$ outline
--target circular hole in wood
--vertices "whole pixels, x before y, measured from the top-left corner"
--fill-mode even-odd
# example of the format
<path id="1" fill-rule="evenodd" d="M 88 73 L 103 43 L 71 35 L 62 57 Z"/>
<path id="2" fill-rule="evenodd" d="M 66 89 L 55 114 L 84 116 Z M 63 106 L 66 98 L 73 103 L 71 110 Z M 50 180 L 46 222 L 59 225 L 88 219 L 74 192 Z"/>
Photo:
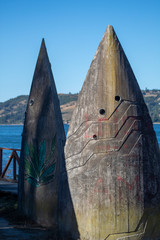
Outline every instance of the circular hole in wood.
<path id="1" fill-rule="evenodd" d="M 121 97 L 119 96 L 115 96 L 115 101 L 117 101 L 117 102 L 121 100 Z"/>
<path id="2" fill-rule="evenodd" d="M 105 110 L 104 109 L 100 109 L 99 112 L 102 116 L 103 115 L 105 114 Z"/>
<path id="3" fill-rule="evenodd" d="M 97 135 L 95 133 L 93 136 L 94 141 L 95 140 L 97 139 Z"/>
<path id="4" fill-rule="evenodd" d="M 34 99 L 31 99 L 29 103 L 29 104 L 31 107 L 34 103 Z"/>

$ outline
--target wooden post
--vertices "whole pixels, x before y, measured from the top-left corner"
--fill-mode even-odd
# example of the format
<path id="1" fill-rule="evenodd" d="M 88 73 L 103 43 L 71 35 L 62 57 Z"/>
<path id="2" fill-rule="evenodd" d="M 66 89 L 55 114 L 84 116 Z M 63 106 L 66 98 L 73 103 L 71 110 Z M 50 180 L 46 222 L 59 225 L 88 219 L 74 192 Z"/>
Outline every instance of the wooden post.
<path id="1" fill-rule="evenodd" d="M 13 151 L 12 154 L 11 154 L 7 163 L 2 173 L 1 177 L 3 178 L 7 170 L 12 159 L 14 155 L 13 153 L 14 153 Z"/>
<path id="2" fill-rule="evenodd" d="M 19 164 L 19 157 L 16 151 L 14 151 L 14 155 L 16 160 L 17 160 L 18 166 Z"/>
<path id="3" fill-rule="evenodd" d="M 13 159 L 13 179 L 16 180 L 16 158 L 14 154 Z M 14 151 L 13 153 L 15 153 Z"/>
<path id="4" fill-rule="evenodd" d="M 1 147 L 0 149 L 0 177 L 2 174 L 2 157 L 3 151 L 2 153 L 3 149 Z"/>

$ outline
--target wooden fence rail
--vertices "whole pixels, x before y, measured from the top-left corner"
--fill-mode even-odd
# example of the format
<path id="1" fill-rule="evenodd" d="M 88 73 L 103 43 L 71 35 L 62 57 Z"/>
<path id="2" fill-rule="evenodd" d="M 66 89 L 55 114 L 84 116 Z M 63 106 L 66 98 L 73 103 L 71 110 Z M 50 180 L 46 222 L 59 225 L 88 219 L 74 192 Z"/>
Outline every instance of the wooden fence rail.
<path id="1" fill-rule="evenodd" d="M 17 162 L 19 166 L 19 157 L 17 153 L 17 151 L 20 151 L 20 149 L 4 148 L 0 148 L 0 178 L 4 178 L 5 175 L 8 168 L 11 163 L 12 159 L 13 161 L 13 179 L 16 180 L 16 162 Z M 12 151 L 11 156 L 10 154 L 9 159 L 4 169 L 3 170 L 2 172 L 3 155 L 3 150 L 8 150 Z"/>

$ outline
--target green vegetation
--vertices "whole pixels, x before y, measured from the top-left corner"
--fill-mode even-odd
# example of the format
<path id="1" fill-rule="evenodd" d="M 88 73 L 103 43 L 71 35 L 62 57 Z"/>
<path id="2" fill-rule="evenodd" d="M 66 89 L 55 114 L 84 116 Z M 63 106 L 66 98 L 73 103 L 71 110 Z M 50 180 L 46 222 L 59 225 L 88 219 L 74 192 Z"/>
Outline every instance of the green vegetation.
<path id="1" fill-rule="evenodd" d="M 0 124 L 23 124 L 25 111 L 26 111 L 26 107 L 28 99 L 28 95 L 22 95 L 2 103 L 1 101 L 0 106 Z M 145 101 L 147 105 L 153 122 L 160 122 L 160 90 L 156 89 L 150 90 L 147 89 L 142 91 Z M 62 109 L 62 114 L 63 120 L 69 122 L 71 118 L 72 112 L 74 108 L 74 105 L 78 98 L 78 94 L 74 94 L 68 93 L 70 94 L 59 94 L 60 105 L 66 106 L 66 109 L 64 106 Z M 68 107 L 70 107 L 70 110 L 68 110 Z"/>
<path id="2" fill-rule="evenodd" d="M 68 93 L 70 94 L 59 94 L 58 96 L 60 101 L 60 105 L 63 105 L 73 101 L 77 101 L 78 97 L 78 94 L 74 94 Z"/>
<path id="3" fill-rule="evenodd" d="M 160 122 L 160 90 L 155 89 L 151 90 L 146 89 L 145 92 L 143 89 L 142 92 L 144 97 L 145 103 L 146 103 L 153 122 Z"/>
<path id="4" fill-rule="evenodd" d="M 28 99 L 28 96 L 24 95 L 22 95 L 4 102 L 2 103 L 0 103 L 0 124 L 18 124 L 23 123 L 24 118 L 24 114 L 25 112 Z"/>

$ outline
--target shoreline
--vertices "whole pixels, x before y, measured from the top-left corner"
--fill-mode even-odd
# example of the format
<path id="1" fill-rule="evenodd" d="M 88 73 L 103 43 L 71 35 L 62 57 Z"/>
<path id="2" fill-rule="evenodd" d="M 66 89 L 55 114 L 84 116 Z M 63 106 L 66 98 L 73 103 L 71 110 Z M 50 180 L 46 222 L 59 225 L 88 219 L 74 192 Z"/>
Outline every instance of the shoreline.
<path id="1" fill-rule="evenodd" d="M 0 126 L 23 126 L 25 124 L 0 124 Z M 70 124 L 66 122 L 65 122 L 62 123 L 68 125 Z M 160 124 L 160 123 L 159 122 L 159 124 Z"/>
<path id="2" fill-rule="evenodd" d="M 0 126 L 23 126 L 25 124 L 0 124 Z M 155 122 L 152 124 L 159 125 L 160 125 L 160 122 Z M 63 122 L 63 124 L 69 125 L 70 123 Z"/>
<path id="3" fill-rule="evenodd" d="M 25 124 L 0 124 L 0 126 L 23 126 Z"/>

